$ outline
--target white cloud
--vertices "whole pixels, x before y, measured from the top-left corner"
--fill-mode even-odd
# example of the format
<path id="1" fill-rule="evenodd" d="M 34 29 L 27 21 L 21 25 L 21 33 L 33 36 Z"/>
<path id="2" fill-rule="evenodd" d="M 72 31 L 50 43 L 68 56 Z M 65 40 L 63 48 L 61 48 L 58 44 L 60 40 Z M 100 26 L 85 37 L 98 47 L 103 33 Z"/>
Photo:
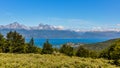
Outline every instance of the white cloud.
<path id="1" fill-rule="evenodd" d="M 91 31 L 102 31 L 105 30 L 101 27 L 92 27 Z"/>
<path id="2" fill-rule="evenodd" d="M 115 31 L 120 32 L 120 28 L 115 28 L 103 27 L 93 27 L 91 31 Z"/>
<path id="3" fill-rule="evenodd" d="M 120 24 L 117 24 L 117 26 L 120 26 Z"/>
<path id="4" fill-rule="evenodd" d="M 67 19 L 68 18 L 64 19 L 66 18 L 61 18 L 51 17 L 53 18 L 48 18 L 47 22 L 49 23 L 47 24 L 55 25 L 55 28 L 62 30 L 68 29 L 73 30 L 77 32 L 84 31 L 120 31 L 120 27 L 117 26 L 120 26 L 120 24 L 114 25 L 116 24 L 107 24 L 98 22 L 97 24 L 97 22 L 93 22 L 85 20 L 79 19 L 69 19 L 71 18 Z M 63 26 L 58 26 L 61 25 Z"/>

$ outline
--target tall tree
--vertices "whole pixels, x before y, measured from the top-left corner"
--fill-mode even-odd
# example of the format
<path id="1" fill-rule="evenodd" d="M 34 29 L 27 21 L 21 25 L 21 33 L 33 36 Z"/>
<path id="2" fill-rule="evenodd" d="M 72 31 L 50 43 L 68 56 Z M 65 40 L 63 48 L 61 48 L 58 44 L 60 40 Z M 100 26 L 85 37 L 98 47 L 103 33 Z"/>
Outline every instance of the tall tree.
<path id="1" fill-rule="evenodd" d="M 33 36 L 28 44 L 29 45 L 28 50 L 29 53 L 34 53 L 36 49 L 36 47 L 34 45 L 34 41 Z"/>
<path id="2" fill-rule="evenodd" d="M 29 43 L 30 46 L 34 46 L 34 38 L 32 37 Z"/>
<path id="3" fill-rule="evenodd" d="M 6 36 L 9 47 L 9 52 L 12 52 L 19 53 L 23 52 L 25 43 L 25 41 L 24 37 L 15 31 L 14 32 L 10 31 L 11 32 L 7 33 L 7 36 Z"/>
<path id="4" fill-rule="evenodd" d="M 0 52 L 5 52 L 6 45 L 4 44 L 6 44 L 6 40 L 2 34 L 0 32 Z"/>
<path id="5" fill-rule="evenodd" d="M 53 53 L 53 49 L 51 44 L 50 44 L 48 40 L 44 43 L 42 51 L 43 54 L 49 54 Z"/>

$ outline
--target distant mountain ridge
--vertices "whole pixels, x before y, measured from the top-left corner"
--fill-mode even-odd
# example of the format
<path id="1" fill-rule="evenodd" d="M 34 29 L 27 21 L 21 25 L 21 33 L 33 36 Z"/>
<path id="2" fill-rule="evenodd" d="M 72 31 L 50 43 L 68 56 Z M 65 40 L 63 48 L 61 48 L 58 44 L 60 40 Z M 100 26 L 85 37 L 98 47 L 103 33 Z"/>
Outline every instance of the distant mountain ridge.
<path id="1" fill-rule="evenodd" d="M 5 35 L 10 31 L 16 31 L 23 35 L 24 37 L 29 38 L 33 37 L 36 38 L 48 38 L 46 39 L 51 38 L 79 38 L 79 34 L 74 31 L 69 30 L 65 30 L 63 27 L 59 26 L 54 26 L 45 24 L 44 26 L 44 24 L 40 24 L 37 26 L 27 26 L 20 24 L 16 22 L 6 25 L 0 25 L 0 32 L 4 35 Z"/>
<path id="2" fill-rule="evenodd" d="M 116 31 L 83 31 L 69 30 L 64 29 L 62 26 L 54 26 L 45 24 L 44 26 L 44 24 L 40 24 L 37 26 L 27 26 L 20 24 L 16 22 L 6 25 L 0 25 L 0 33 L 4 34 L 5 35 L 10 31 L 16 31 L 23 35 L 24 37 L 29 38 L 33 37 L 36 38 L 47 38 L 47 39 L 51 38 L 49 39 L 54 38 L 62 38 L 60 39 L 68 38 L 66 39 L 71 38 L 106 38 L 111 39 L 116 38 L 120 38 L 120 32 Z"/>
<path id="3" fill-rule="evenodd" d="M 29 29 L 27 26 L 19 24 L 20 23 L 15 22 L 7 25 L 0 25 L 0 29 Z"/>
<path id="4" fill-rule="evenodd" d="M 37 26 L 29 26 L 31 27 L 23 25 L 18 23 L 19 22 L 15 22 L 7 25 L 0 25 L 0 29 L 19 29 L 32 30 L 63 30 L 63 27 L 61 26 L 54 26 L 45 24 L 44 26 L 44 24 L 40 24 Z"/>

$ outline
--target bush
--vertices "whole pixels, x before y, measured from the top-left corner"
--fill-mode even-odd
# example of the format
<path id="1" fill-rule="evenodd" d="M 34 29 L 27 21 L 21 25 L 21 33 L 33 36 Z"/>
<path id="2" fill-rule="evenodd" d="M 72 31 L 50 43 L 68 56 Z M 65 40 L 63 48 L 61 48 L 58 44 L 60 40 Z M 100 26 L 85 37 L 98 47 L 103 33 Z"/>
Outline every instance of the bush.
<path id="1" fill-rule="evenodd" d="M 118 60 L 114 60 L 113 63 L 118 66 L 120 66 L 120 59 Z"/>
<path id="2" fill-rule="evenodd" d="M 64 44 L 60 49 L 60 52 L 65 54 L 69 56 L 73 56 L 74 54 L 74 48 L 69 45 Z"/>
<path id="3" fill-rule="evenodd" d="M 120 40 L 118 40 L 114 42 L 111 46 L 106 49 L 105 49 L 101 52 L 99 57 L 104 58 L 111 60 L 113 60 L 113 63 L 111 64 L 114 64 L 118 66 L 120 66 Z"/>
<path id="4" fill-rule="evenodd" d="M 84 48 L 83 46 L 79 46 L 77 51 L 76 56 L 83 57 L 87 57 L 96 58 L 97 57 L 97 53 L 94 51 L 89 50 Z"/>

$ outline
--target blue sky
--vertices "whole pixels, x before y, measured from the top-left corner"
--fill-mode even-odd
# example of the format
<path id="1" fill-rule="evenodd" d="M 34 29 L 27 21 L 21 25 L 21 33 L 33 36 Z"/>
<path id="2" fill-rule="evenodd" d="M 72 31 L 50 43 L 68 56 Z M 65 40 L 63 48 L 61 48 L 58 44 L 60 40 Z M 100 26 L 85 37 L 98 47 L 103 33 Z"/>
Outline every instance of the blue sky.
<path id="1" fill-rule="evenodd" d="M 22 24 L 30 26 L 35 26 L 39 24 L 40 23 L 52 25 L 58 26 L 62 26 L 66 28 L 67 29 L 79 29 L 83 30 L 100 29 L 105 29 L 103 30 L 110 29 L 120 29 L 120 0 L 0 0 L 0 25 L 4 25 L 18 21 L 21 25 Z"/>

